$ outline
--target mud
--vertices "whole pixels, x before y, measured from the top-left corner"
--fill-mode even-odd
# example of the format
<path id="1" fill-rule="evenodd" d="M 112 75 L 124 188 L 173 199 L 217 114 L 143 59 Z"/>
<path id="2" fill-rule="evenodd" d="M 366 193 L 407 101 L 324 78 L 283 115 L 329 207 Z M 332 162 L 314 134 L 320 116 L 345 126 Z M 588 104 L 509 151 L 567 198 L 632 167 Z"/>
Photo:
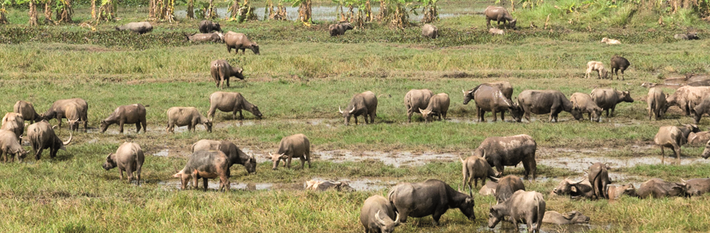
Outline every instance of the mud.
<path id="1" fill-rule="evenodd" d="M 325 160 L 338 163 L 347 162 L 358 162 L 368 160 L 380 161 L 387 165 L 391 165 L 395 167 L 406 166 L 421 166 L 431 161 L 448 162 L 458 161 L 459 155 L 464 153 L 455 154 L 449 153 L 441 153 L 429 152 L 415 153 L 407 151 L 392 152 L 374 151 L 369 151 L 357 152 L 346 150 L 332 150 L 328 151 L 319 151 L 313 152 L 313 158 L 317 160 Z"/>
<path id="2" fill-rule="evenodd" d="M 544 223 L 541 228 L 539 232 L 544 233 L 551 233 L 574 232 L 586 232 L 594 230 L 595 231 L 609 231 L 613 229 L 620 229 L 619 226 L 615 226 L 612 224 L 601 225 L 589 224 L 581 224 L 559 225 L 550 224 Z M 487 225 L 478 228 L 477 231 L 482 232 L 519 232 L 523 230 L 527 231 L 527 226 L 524 224 L 519 224 L 519 229 L 516 230 L 513 224 L 508 222 L 501 221 L 496 227 L 492 229 L 487 227 Z"/>
<path id="3" fill-rule="evenodd" d="M 287 183 L 254 183 L 230 182 L 230 190 L 244 190 L 248 191 L 269 190 L 305 190 L 307 184 L 305 182 Z M 348 183 L 351 187 L 357 191 L 377 191 L 386 189 L 396 184 L 396 181 L 386 181 L 372 178 L 352 179 L 343 179 L 337 180 L 316 177 L 311 180 L 326 181 L 343 181 Z M 181 182 L 177 180 L 158 181 L 159 186 L 166 190 L 180 190 Z M 219 187 L 219 180 L 208 180 L 208 190 L 217 190 Z M 198 182 L 199 187 L 202 188 L 202 182 L 200 179 Z M 188 187 L 192 187 L 192 182 L 188 183 Z"/>

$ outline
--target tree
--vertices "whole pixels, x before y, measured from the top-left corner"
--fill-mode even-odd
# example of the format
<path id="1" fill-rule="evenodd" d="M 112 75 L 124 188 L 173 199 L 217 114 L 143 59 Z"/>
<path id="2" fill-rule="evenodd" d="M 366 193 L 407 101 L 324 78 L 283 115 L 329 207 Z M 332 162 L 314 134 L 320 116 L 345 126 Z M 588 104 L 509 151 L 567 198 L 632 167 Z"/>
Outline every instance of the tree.
<path id="1" fill-rule="evenodd" d="M 71 0 L 57 0 L 56 10 L 57 12 L 57 20 L 58 22 L 62 22 L 71 23 L 72 21 L 71 16 L 72 18 L 73 10 L 71 6 Z"/>
<path id="2" fill-rule="evenodd" d="M 298 9 L 299 15 L 299 21 L 300 21 L 308 25 L 312 23 L 311 10 L 312 12 L 311 0 L 286 0 L 284 1 L 291 2 L 293 7 L 299 6 L 299 11 Z"/>
<path id="3" fill-rule="evenodd" d="M 439 20 L 438 11 L 436 4 L 438 0 L 421 0 L 423 7 L 422 11 L 423 15 L 422 22 L 425 23 L 430 23 Z"/>
<path id="4" fill-rule="evenodd" d="M 6 14 L 5 3 L 3 3 L 0 9 L 0 24 L 6 24 L 8 23 L 5 15 Z"/>

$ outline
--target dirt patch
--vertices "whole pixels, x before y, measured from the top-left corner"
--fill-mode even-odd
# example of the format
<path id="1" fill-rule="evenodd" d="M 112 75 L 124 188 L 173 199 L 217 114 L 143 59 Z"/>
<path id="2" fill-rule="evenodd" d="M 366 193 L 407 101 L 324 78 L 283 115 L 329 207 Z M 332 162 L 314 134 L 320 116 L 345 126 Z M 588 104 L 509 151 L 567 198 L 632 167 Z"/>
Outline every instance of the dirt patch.
<path id="1" fill-rule="evenodd" d="M 230 182 L 230 190 L 245 190 L 249 191 L 268 190 L 305 190 L 307 184 L 305 182 L 287 183 L 250 183 Z M 312 180 L 325 181 L 343 181 L 348 183 L 351 187 L 357 191 L 374 191 L 386 189 L 397 183 L 397 181 L 386 181 L 372 178 L 352 179 L 346 179 L 334 180 L 316 177 Z M 181 185 L 179 180 L 158 181 L 159 186 L 166 190 L 179 190 Z M 219 180 L 208 180 L 208 190 L 217 190 L 219 187 Z M 199 188 L 202 188 L 202 181 L 198 181 Z M 187 185 L 191 187 L 192 183 L 191 182 Z"/>

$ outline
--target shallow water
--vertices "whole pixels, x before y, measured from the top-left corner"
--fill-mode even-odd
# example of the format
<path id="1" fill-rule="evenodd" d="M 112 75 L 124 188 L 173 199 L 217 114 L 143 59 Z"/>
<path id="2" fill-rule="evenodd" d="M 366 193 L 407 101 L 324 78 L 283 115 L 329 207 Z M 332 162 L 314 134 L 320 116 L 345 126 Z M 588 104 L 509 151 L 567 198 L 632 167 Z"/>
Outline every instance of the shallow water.
<path id="1" fill-rule="evenodd" d="M 246 190 L 250 191 L 263 190 L 305 190 L 306 186 L 306 182 L 286 183 L 252 183 L 230 182 L 230 190 Z M 357 191 L 374 191 L 386 189 L 396 184 L 396 181 L 384 181 L 380 179 L 371 178 L 351 179 L 346 179 L 334 180 L 316 177 L 312 180 L 325 181 L 343 181 L 348 183 L 351 187 Z M 179 190 L 181 185 L 180 180 L 167 180 L 158 182 L 159 185 L 168 190 Z M 208 190 L 217 190 L 219 187 L 219 179 L 210 179 L 208 182 Z M 201 189 L 203 186 L 202 181 L 198 180 L 198 185 Z M 188 183 L 189 188 L 192 186 L 192 182 Z"/>

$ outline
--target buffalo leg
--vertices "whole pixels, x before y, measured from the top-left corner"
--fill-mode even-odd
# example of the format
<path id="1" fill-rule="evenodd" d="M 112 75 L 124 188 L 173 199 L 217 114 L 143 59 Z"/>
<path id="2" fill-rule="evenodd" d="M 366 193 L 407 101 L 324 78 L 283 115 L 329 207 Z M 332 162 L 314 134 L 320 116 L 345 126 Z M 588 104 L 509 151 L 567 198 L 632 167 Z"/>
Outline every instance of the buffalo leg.
<path id="1" fill-rule="evenodd" d="M 126 167 L 126 170 L 128 182 L 130 184 L 133 178 L 133 163 L 128 163 Z"/>
<path id="2" fill-rule="evenodd" d="M 43 150 L 44 149 L 40 147 L 38 151 L 37 149 L 35 152 L 35 156 L 36 160 L 39 160 L 41 156 Z M 54 152 L 53 154 L 52 152 L 52 150 L 50 147 L 50 157 L 54 158 L 53 157 Z"/>
<path id="3" fill-rule="evenodd" d="M 291 169 L 290 168 L 291 160 L 292 160 L 292 156 L 288 156 L 288 158 L 286 164 L 287 168 Z"/>
<path id="4" fill-rule="evenodd" d="M 674 151 L 676 155 L 677 159 L 677 164 L 680 165 L 681 150 L 681 146 L 677 146 L 677 147 L 674 147 Z M 677 150 L 675 149 L 677 148 Z"/>
<path id="5" fill-rule="evenodd" d="M 240 110 L 242 109 L 238 110 L 239 114 L 239 120 L 243 120 L 244 119 L 242 110 Z"/>
<path id="6" fill-rule="evenodd" d="M 407 115 L 408 119 L 408 123 L 411 123 L 411 118 L 413 113 L 411 109 L 409 111 L 408 109 Z"/>
<path id="7" fill-rule="evenodd" d="M 207 191 L 208 187 L 208 178 L 204 177 L 202 178 L 203 180 L 203 191 Z"/>
<path id="8" fill-rule="evenodd" d="M 303 157 L 300 157 L 302 167 L 300 168 L 303 170 L 305 166 L 306 161 L 305 156 L 301 156 Z M 309 166 L 310 168 L 310 165 Z"/>
<path id="9" fill-rule="evenodd" d="M 119 120 L 120 133 L 123 134 L 124 130 L 124 123 L 125 123 L 122 119 L 120 122 Z"/>
<path id="10" fill-rule="evenodd" d="M 144 133 L 148 132 L 147 131 L 147 123 L 145 118 L 143 118 L 141 122 L 141 125 L 142 123 Z"/>
<path id="11" fill-rule="evenodd" d="M 140 132 L 141 126 L 141 122 L 137 122 L 139 123 L 134 123 L 136 124 L 137 132 L 138 134 Z"/>
<path id="12" fill-rule="evenodd" d="M 142 164 L 137 164 L 136 166 L 136 170 L 135 170 L 137 178 L 137 185 L 140 185 L 141 177 Z"/>
<path id="13" fill-rule="evenodd" d="M 664 164 L 664 146 L 661 146 L 661 150 L 662 160 L 662 164 Z"/>
<path id="14" fill-rule="evenodd" d="M 497 161 L 494 164 L 495 168 L 496 166 L 497 172 L 496 177 L 500 177 L 503 174 L 504 170 L 504 166 Z"/>
<path id="15" fill-rule="evenodd" d="M 354 117 L 354 120 L 355 124 L 358 125 L 358 117 L 354 115 L 353 119 Z"/>
<path id="16" fill-rule="evenodd" d="M 63 115 L 61 114 L 63 113 L 56 113 L 56 118 L 58 121 L 58 127 L 60 127 L 61 129 Z"/>
<path id="17" fill-rule="evenodd" d="M 123 178 L 124 169 L 123 171 L 123 169 L 119 169 L 120 175 L 120 180 L 124 179 Z"/>
<path id="18" fill-rule="evenodd" d="M 505 119 L 504 121 L 505 117 L 505 111 L 501 111 L 501 121 L 505 122 Z"/>
<path id="19" fill-rule="evenodd" d="M 615 106 L 611 107 L 611 116 L 613 117 L 614 116 Z"/>
<path id="20" fill-rule="evenodd" d="M 493 118 L 494 116 L 493 122 L 496 122 L 497 120 L 497 114 L 496 109 L 493 109 L 492 112 Z"/>

